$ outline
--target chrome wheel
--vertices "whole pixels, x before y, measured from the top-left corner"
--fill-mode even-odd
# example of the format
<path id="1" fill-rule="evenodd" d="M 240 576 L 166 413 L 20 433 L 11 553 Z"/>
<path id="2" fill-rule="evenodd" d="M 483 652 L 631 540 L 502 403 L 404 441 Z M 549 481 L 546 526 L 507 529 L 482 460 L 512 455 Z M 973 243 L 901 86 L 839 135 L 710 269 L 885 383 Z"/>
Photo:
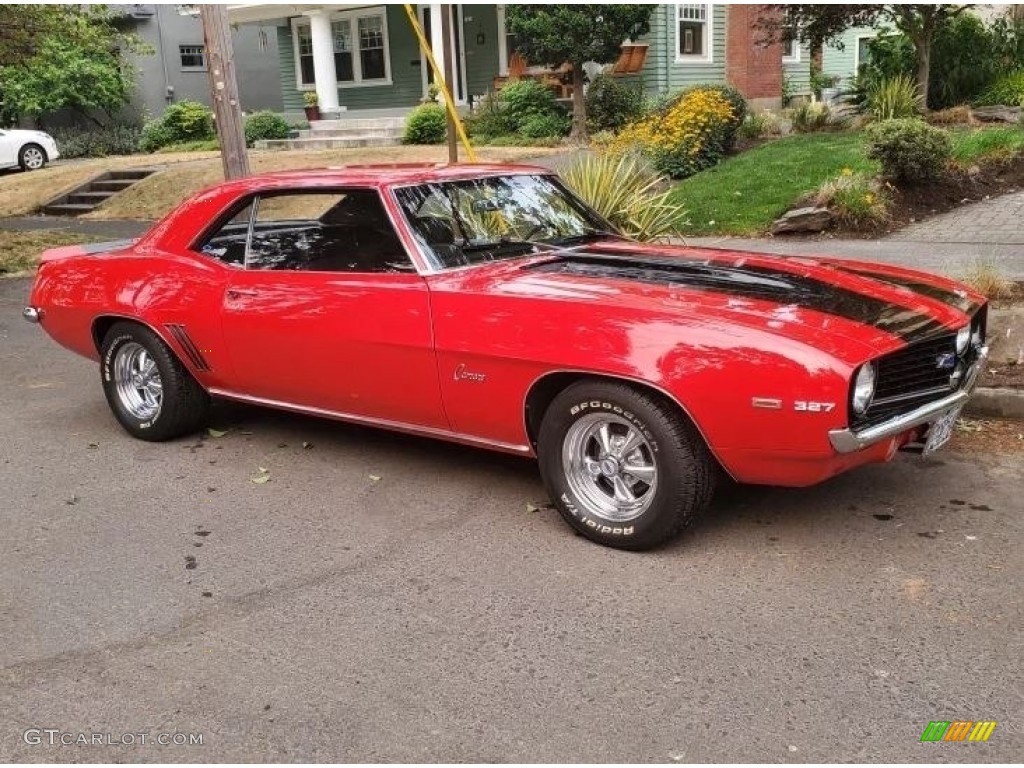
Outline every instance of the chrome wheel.
<path id="1" fill-rule="evenodd" d="M 134 418 L 145 422 L 152 421 L 159 415 L 163 400 L 162 380 L 156 362 L 142 345 L 135 342 L 127 342 L 117 350 L 113 368 L 113 378 L 118 399 L 126 411 Z"/>
<path id="2" fill-rule="evenodd" d="M 29 146 L 22 151 L 22 159 L 24 166 L 27 170 L 37 170 L 44 166 L 46 159 L 45 155 L 41 149 L 35 146 Z"/>
<path id="3" fill-rule="evenodd" d="M 562 448 L 562 463 L 567 483 L 574 496 L 594 515 L 610 522 L 621 523 L 637 518 L 646 511 L 654 499 L 658 480 L 658 467 L 651 445 L 636 427 L 623 418 L 608 413 L 596 413 L 585 416 L 572 424 L 565 435 Z"/>

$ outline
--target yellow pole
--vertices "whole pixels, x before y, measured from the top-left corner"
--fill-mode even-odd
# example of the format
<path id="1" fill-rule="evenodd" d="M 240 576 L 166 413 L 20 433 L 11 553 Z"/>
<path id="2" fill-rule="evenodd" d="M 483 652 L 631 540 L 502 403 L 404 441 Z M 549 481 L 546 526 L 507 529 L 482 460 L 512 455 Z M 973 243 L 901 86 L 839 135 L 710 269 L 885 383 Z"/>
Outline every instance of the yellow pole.
<path id="1" fill-rule="evenodd" d="M 435 81 L 439 86 L 444 97 L 447 110 L 453 121 L 460 139 L 465 148 L 468 159 L 472 162 L 476 162 L 477 158 L 457 111 L 448 85 L 434 57 L 417 18 L 414 8 L 411 4 L 403 4 L 413 30 L 417 37 L 421 48 L 434 74 Z"/>

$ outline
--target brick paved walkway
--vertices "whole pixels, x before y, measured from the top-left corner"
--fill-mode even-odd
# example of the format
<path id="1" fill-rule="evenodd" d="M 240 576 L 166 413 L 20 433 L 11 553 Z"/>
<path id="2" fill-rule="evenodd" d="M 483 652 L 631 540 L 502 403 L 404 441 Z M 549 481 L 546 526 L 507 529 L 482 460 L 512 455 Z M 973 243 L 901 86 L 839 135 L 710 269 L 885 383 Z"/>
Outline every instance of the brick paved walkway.
<path id="1" fill-rule="evenodd" d="M 940 243 L 1024 244 L 1024 192 L 1016 192 L 967 206 L 912 225 L 890 236 L 888 240 Z"/>
<path id="2" fill-rule="evenodd" d="M 686 238 L 689 244 L 791 255 L 827 255 L 892 263 L 958 277 L 980 263 L 991 264 L 1011 279 L 1024 280 L 1024 191 L 980 202 L 919 222 L 881 239 L 867 240 L 815 239 L 777 237 L 753 239 L 726 237 Z"/>

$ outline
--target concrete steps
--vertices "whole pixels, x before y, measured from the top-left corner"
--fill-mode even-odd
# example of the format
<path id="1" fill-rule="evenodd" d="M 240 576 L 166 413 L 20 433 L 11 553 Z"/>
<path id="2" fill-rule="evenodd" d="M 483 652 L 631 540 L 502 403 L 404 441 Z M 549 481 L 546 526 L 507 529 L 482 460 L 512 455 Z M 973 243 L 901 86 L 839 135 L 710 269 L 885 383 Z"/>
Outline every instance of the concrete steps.
<path id="1" fill-rule="evenodd" d="M 89 181 L 85 184 L 50 201 L 41 207 L 41 212 L 49 215 L 70 216 L 78 216 L 91 211 L 111 197 L 119 193 L 152 174 L 159 169 L 151 168 L 141 168 L 110 171 Z"/>
<path id="2" fill-rule="evenodd" d="M 405 124 L 405 117 L 379 117 L 313 121 L 309 130 L 300 131 L 298 138 L 258 141 L 255 146 L 260 149 L 297 150 L 314 150 L 393 146 L 400 146 Z"/>

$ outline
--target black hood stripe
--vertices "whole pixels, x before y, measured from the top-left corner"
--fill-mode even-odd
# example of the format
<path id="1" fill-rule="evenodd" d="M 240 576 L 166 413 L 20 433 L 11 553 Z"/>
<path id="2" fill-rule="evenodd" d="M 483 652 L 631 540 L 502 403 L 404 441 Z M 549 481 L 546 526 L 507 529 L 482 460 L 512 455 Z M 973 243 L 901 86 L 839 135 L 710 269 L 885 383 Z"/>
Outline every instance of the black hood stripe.
<path id="1" fill-rule="evenodd" d="M 865 277 L 892 285 L 909 289 L 914 292 L 943 303 L 969 315 L 973 313 L 980 307 L 980 303 L 974 301 L 964 292 L 944 288 L 910 278 L 872 271 L 868 269 L 856 268 L 834 262 L 828 262 L 830 266 L 842 271 Z"/>
<path id="2" fill-rule="evenodd" d="M 534 271 L 613 279 L 624 279 L 660 284 L 677 284 L 692 289 L 726 294 L 796 306 L 844 318 L 865 325 L 876 327 L 908 342 L 948 331 L 944 325 L 927 314 L 869 295 L 850 290 L 815 278 L 751 265 L 740 267 L 711 262 L 637 258 L 578 252 L 528 267 Z"/>

